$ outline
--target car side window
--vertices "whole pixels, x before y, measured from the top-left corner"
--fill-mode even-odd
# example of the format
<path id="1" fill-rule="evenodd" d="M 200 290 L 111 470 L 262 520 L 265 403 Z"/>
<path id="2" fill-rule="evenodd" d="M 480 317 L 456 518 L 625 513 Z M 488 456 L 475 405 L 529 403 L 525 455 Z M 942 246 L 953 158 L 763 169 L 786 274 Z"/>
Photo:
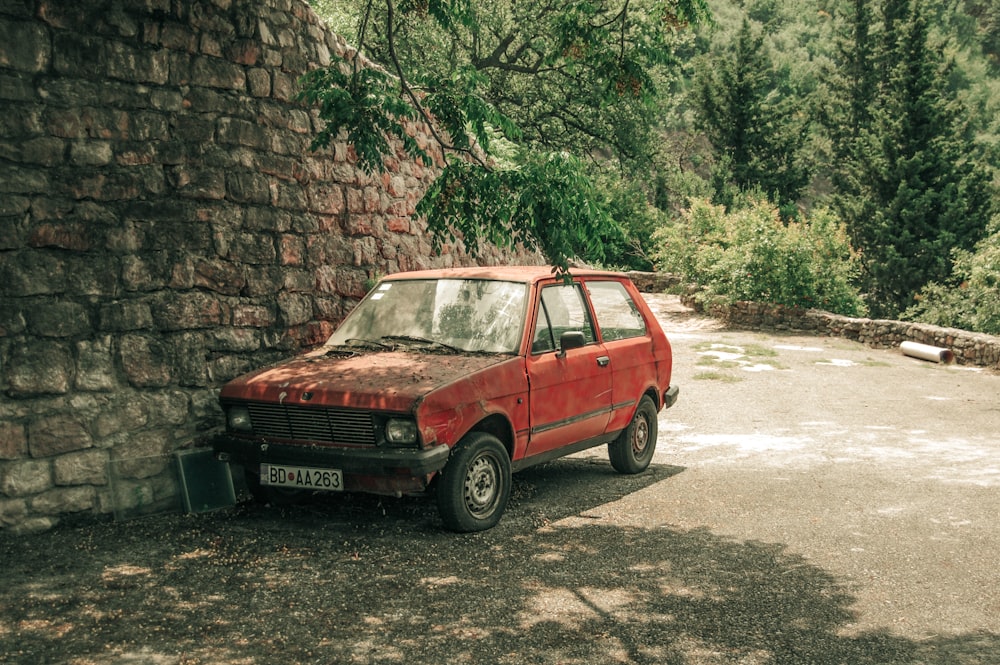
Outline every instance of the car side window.
<path id="1" fill-rule="evenodd" d="M 586 283 L 590 295 L 599 327 L 604 341 L 610 341 L 645 336 L 647 332 L 645 321 L 630 294 L 620 282 L 612 281 L 594 281 Z"/>
<path id="2" fill-rule="evenodd" d="M 575 284 L 569 285 L 561 284 L 544 287 L 541 292 L 540 305 L 532 347 L 533 354 L 557 350 L 561 334 L 570 331 L 582 332 L 588 345 L 596 340 L 594 329 L 579 286 Z"/>

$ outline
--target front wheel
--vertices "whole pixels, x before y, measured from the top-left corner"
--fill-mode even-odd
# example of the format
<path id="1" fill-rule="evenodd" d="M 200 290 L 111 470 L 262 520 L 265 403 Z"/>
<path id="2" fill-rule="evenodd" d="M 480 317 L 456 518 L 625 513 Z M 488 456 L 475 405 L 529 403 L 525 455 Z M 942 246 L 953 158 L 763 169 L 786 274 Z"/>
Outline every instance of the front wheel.
<path id="1" fill-rule="evenodd" d="M 436 490 L 439 513 L 446 527 L 456 532 L 471 532 L 489 529 L 498 523 L 507 505 L 511 488 L 511 474 L 510 461 L 507 451 L 496 437 L 482 432 L 474 432 L 467 435 L 455 448 L 450 460 L 441 473 Z"/>
<path id="2" fill-rule="evenodd" d="M 609 458 L 612 466 L 616 471 L 626 474 L 637 474 L 648 468 L 654 454 L 657 437 L 657 413 L 653 401 L 647 396 L 643 396 L 628 427 L 622 431 L 616 440 L 608 444 Z"/>

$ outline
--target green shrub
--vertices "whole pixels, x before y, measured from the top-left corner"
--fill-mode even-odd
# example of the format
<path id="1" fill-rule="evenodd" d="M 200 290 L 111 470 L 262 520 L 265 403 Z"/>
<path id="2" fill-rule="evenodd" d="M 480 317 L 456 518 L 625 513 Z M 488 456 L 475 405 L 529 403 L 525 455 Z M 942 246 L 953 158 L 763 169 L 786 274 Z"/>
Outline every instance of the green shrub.
<path id="1" fill-rule="evenodd" d="M 727 213 L 722 206 L 714 206 L 706 201 L 694 201 L 680 220 L 657 231 L 658 252 L 656 256 L 660 270 L 677 273 L 704 288 L 701 298 L 725 302 L 752 301 L 799 307 L 813 307 L 849 316 L 862 315 L 865 311 L 862 300 L 852 281 L 857 271 L 856 258 L 851 251 L 844 226 L 827 210 L 815 211 L 809 219 L 784 224 L 776 207 L 764 200 L 753 200 L 744 208 Z"/>
<path id="2" fill-rule="evenodd" d="M 902 314 L 904 319 L 996 335 L 1000 333 L 1000 219 L 994 219 L 988 236 L 977 245 L 975 252 L 953 250 L 953 269 L 951 278 L 945 283 L 932 283 L 925 286 L 917 297 L 917 303 Z"/>

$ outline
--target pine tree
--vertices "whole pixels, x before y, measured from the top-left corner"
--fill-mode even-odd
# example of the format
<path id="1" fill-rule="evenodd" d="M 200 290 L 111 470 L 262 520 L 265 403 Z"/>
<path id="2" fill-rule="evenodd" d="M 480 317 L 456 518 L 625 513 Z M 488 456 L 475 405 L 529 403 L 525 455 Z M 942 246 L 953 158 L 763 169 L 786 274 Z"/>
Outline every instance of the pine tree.
<path id="1" fill-rule="evenodd" d="M 878 316 L 895 316 L 913 303 L 913 297 L 926 282 L 944 280 L 951 271 L 951 248 L 970 249 L 982 235 L 991 214 L 988 172 L 976 162 L 974 144 L 964 133 L 964 111 L 947 88 L 948 68 L 941 54 L 929 45 L 928 28 L 919 3 L 889 0 L 883 3 L 881 45 L 873 58 L 880 76 L 869 127 L 859 124 L 857 134 L 841 152 L 846 161 L 837 181 L 841 187 L 836 203 L 862 260 L 862 288 L 867 294 L 871 311 Z"/>
<path id="2" fill-rule="evenodd" d="M 761 35 L 754 35 L 750 21 L 744 20 L 732 52 L 718 55 L 703 62 L 697 77 L 693 98 L 698 117 L 698 128 L 703 131 L 715 150 L 718 161 L 715 174 L 716 203 L 731 206 L 739 190 L 760 190 L 774 203 L 785 209 L 792 208 L 812 176 L 800 157 L 807 136 L 806 121 L 800 117 L 799 109 L 776 93 L 778 86 L 777 75 Z"/>

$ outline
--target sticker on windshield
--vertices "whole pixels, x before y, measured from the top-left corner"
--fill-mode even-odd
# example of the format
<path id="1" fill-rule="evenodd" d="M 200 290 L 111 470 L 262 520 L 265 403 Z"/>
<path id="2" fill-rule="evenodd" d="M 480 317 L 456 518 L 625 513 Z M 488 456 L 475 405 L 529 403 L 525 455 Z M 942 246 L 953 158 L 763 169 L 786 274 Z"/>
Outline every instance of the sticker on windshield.
<path id="1" fill-rule="evenodd" d="M 371 296 L 371 300 L 379 300 L 383 298 L 385 294 L 386 293 L 376 293 Z"/>
<path id="2" fill-rule="evenodd" d="M 384 283 L 380 285 L 379 290 L 380 291 L 387 291 L 392 288 L 392 284 L 388 283 Z"/>

